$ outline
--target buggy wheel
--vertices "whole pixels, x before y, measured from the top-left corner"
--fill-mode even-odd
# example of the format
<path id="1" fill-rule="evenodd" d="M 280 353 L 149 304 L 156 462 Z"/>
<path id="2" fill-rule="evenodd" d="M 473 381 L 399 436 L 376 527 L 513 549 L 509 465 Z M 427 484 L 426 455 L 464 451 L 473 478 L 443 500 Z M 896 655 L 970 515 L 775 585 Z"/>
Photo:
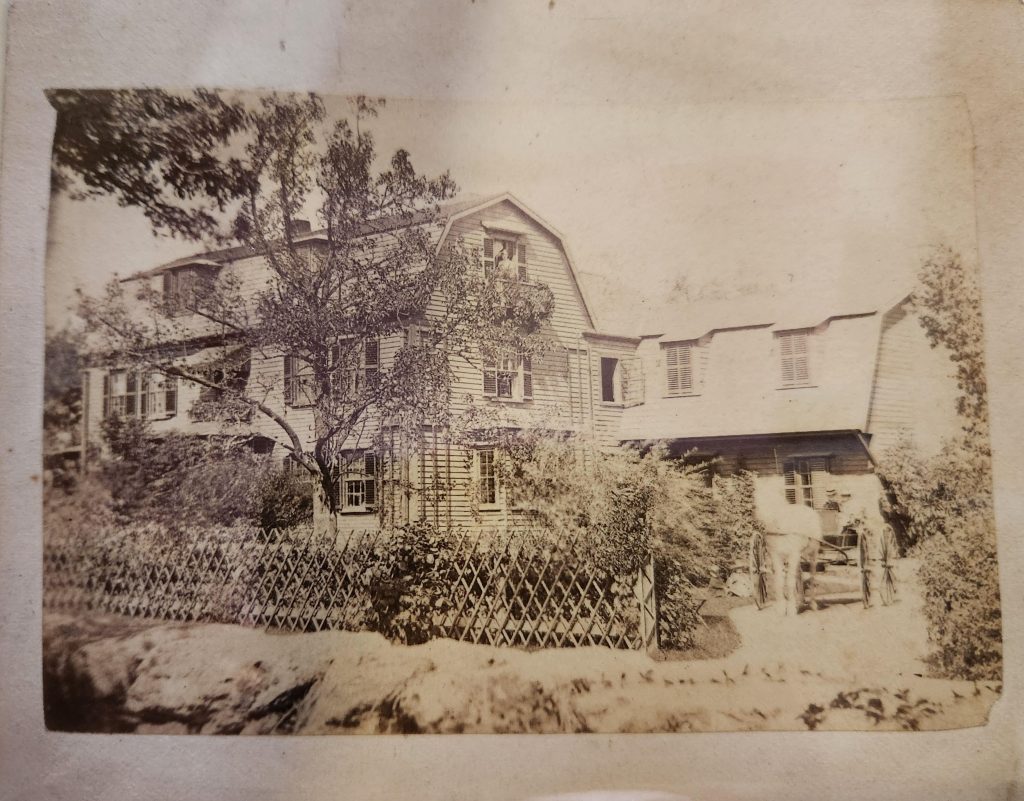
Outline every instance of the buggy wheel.
<path id="1" fill-rule="evenodd" d="M 749 550 L 749 571 L 753 598 L 758 610 L 762 609 L 768 604 L 768 580 L 767 576 L 768 564 L 767 546 L 763 534 L 757 533 L 752 537 Z"/>
<path id="2" fill-rule="evenodd" d="M 871 601 L 871 581 L 870 576 L 871 570 L 868 549 L 868 539 L 863 531 L 858 534 L 858 553 L 859 567 L 861 574 L 861 587 L 863 606 L 869 609 Z"/>
<path id="3" fill-rule="evenodd" d="M 879 595 L 884 605 L 890 605 L 896 598 L 896 586 L 894 574 L 894 563 L 898 553 L 894 530 L 886 524 L 881 536 L 879 546 L 879 557 L 881 572 L 879 584 Z"/>

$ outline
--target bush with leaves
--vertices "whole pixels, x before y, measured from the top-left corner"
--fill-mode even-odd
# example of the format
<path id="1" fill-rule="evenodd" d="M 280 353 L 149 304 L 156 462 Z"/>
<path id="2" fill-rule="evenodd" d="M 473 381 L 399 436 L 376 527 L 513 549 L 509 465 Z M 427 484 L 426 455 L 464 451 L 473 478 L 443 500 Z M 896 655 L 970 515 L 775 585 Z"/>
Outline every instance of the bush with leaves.
<path id="1" fill-rule="evenodd" d="M 974 273 L 955 252 L 942 249 L 922 266 L 913 301 L 931 345 L 949 350 L 960 393 L 956 409 L 962 424 L 962 434 L 946 442 L 937 456 L 923 457 L 908 438 L 903 438 L 880 459 L 880 472 L 889 490 L 886 510 L 898 524 L 906 547 L 920 560 L 919 574 L 924 590 L 929 636 L 935 648 L 931 658 L 936 672 L 953 678 L 998 679 L 1002 672 L 1000 596 L 994 512 L 980 295 Z"/>

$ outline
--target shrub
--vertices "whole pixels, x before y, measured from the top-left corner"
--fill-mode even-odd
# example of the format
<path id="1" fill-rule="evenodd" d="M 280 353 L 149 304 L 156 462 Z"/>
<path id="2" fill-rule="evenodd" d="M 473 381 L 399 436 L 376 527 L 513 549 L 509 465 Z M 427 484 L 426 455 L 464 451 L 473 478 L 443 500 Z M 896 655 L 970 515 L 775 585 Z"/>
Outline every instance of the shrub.
<path id="1" fill-rule="evenodd" d="M 967 434 L 947 443 L 939 454 L 928 459 L 921 457 L 907 439 L 900 442 L 884 456 L 880 467 L 892 491 L 888 511 L 904 524 L 904 540 L 920 563 L 919 574 L 925 594 L 925 612 L 929 625 L 929 636 L 935 648 L 931 661 L 938 674 L 955 678 L 998 679 L 1002 670 L 1000 597 L 998 581 L 997 543 L 992 504 L 990 460 L 987 448 L 978 445 L 976 435 Z"/>
<path id="2" fill-rule="evenodd" d="M 258 507 L 254 522 L 264 529 L 286 529 L 310 522 L 313 515 L 313 493 L 312 480 L 307 474 L 284 470 L 269 470 L 263 475 L 258 487 Z"/>

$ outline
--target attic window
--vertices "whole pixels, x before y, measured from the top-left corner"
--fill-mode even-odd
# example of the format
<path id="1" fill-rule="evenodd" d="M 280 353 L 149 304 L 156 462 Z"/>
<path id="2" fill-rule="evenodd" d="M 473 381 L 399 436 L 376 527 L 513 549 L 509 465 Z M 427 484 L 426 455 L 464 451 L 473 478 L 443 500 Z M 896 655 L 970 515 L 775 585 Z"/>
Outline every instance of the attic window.
<path id="1" fill-rule="evenodd" d="M 494 275 L 502 280 L 528 282 L 526 243 L 520 238 L 508 238 L 484 237 L 482 263 L 485 276 L 490 277 Z"/>
<path id="2" fill-rule="evenodd" d="M 809 351 L 809 330 L 803 329 L 777 333 L 780 359 L 781 378 L 781 386 L 785 388 L 810 386 Z"/>

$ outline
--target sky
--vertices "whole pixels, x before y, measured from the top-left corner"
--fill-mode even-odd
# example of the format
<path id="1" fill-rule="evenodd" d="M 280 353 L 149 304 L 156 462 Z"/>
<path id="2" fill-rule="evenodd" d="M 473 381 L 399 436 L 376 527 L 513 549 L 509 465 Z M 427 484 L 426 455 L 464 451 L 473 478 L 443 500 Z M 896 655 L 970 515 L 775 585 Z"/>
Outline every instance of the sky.
<path id="1" fill-rule="evenodd" d="M 951 97 L 863 102 L 804 101 L 634 105 L 618 102 L 581 105 L 423 101 L 391 98 L 372 125 L 381 158 L 404 146 L 421 172 L 449 171 L 462 190 L 476 195 L 510 191 L 564 236 L 592 300 L 601 329 L 631 330 L 638 319 L 658 309 L 672 284 L 681 277 L 694 289 L 712 283 L 724 288 L 751 283 L 786 291 L 841 294 L 871 285 L 898 291 L 910 285 L 918 265 L 936 246 L 951 246 L 973 261 L 976 249 L 971 126 L 965 106 Z M 51 202 L 47 265 L 47 325 L 58 328 L 67 320 L 76 287 L 95 294 L 115 273 L 123 276 L 196 251 L 197 244 L 153 236 L 142 214 L 106 199 L 76 201 L 59 194 Z M 343 114 L 347 105 L 341 98 L 328 100 L 329 113 Z"/>

